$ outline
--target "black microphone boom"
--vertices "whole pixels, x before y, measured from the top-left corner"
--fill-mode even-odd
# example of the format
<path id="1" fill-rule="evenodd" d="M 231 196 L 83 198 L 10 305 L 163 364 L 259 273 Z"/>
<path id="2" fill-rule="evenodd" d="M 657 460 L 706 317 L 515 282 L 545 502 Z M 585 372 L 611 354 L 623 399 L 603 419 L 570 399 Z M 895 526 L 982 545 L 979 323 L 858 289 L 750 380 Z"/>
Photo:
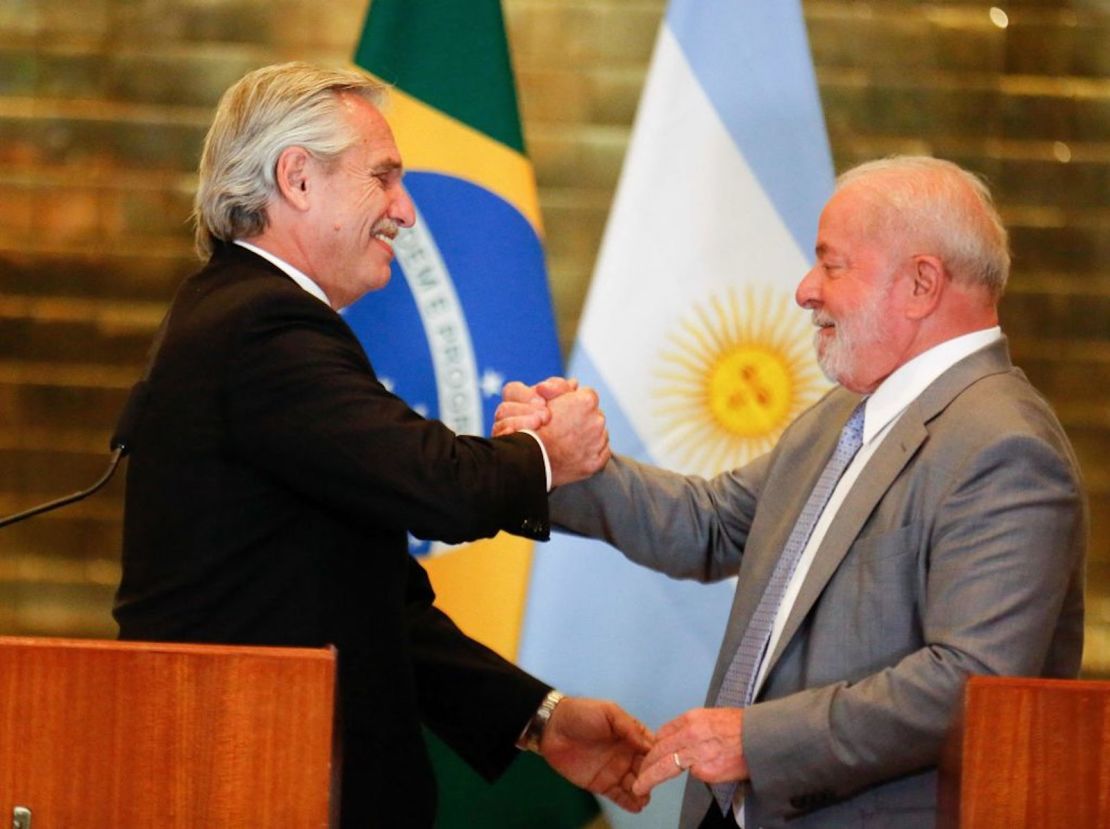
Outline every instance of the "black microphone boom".
<path id="1" fill-rule="evenodd" d="M 107 471 L 97 481 L 88 488 L 52 501 L 0 519 L 0 528 L 10 525 L 42 513 L 73 503 L 97 492 L 111 479 L 120 461 L 130 450 L 133 433 L 144 407 L 148 391 L 146 380 L 140 380 L 132 388 L 110 441 L 110 449 L 112 453 Z"/>

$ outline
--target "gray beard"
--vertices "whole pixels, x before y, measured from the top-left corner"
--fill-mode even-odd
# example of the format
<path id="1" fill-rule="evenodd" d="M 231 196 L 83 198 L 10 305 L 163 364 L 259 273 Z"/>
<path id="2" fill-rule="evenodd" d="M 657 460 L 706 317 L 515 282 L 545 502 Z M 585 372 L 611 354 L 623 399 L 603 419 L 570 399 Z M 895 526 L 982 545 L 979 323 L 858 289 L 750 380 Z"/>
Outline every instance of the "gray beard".
<path id="1" fill-rule="evenodd" d="M 841 320 L 832 320 L 814 311 L 814 322 L 824 319 L 835 322 L 836 330 L 823 355 L 818 348 L 820 331 L 815 334 L 814 346 L 818 364 L 823 373 L 832 383 L 843 384 L 842 378 L 857 375 L 861 356 L 870 346 L 880 343 L 887 338 L 887 330 L 882 313 L 882 302 L 888 291 L 877 292 L 870 303 Z"/>

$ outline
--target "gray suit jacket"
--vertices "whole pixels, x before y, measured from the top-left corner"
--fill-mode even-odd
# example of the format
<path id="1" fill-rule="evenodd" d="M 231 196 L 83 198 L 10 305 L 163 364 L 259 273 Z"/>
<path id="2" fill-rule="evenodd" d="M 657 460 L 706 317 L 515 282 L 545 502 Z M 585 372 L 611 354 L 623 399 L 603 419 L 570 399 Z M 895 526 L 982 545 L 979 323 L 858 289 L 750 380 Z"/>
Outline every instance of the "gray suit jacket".
<path id="1" fill-rule="evenodd" d="M 1010 362 L 1004 341 L 970 355 L 938 378 L 903 414 L 868 463 L 829 528 L 787 621 L 758 699 L 745 713 L 742 742 L 752 777 L 747 791 L 748 827 L 925 827 L 935 823 L 935 762 L 968 674 L 1073 677 L 1081 664 L 1086 506 L 1075 457 L 1052 410 Z M 790 425 L 771 454 L 711 480 L 682 476 L 617 457 L 594 479 L 560 489 L 550 497 L 553 523 L 571 532 L 605 539 L 639 563 L 678 578 L 712 581 L 739 574 L 737 591 L 706 700 L 711 704 L 793 524 L 859 397 L 838 387 Z M 712 801 L 707 786 L 689 779 L 680 826 L 696 828 Z"/>

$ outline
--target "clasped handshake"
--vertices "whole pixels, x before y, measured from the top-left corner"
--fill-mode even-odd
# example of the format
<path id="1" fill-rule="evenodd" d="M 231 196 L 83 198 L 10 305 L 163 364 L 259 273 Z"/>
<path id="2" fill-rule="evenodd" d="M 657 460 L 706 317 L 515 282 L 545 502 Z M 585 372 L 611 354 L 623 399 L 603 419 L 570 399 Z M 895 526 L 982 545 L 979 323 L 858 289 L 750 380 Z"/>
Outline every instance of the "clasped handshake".
<path id="1" fill-rule="evenodd" d="M 493 436 L 500 436 L 526 429 L 535 432 L 543 442 L 552 470 L 552 486 L 558 486 L 587 478 L 599 471 L 610 458 L 609 439 L 604 416 L 599 407 L 598 395 L 593 389 L 579 386 L 577 380 L 553 377 L 531 387 L 519 382 L 508 383 L 503 390 L 503 399 L 495 414 Z"/>
<path id="2" fill-rule="evenodd" d="M 653 787 L 685 771 L 709 784 L 748 779 L 741 739 L 743 708 L 711 708 L 690 710 L 661 727 L 656 735 L 613 702 L 566 696 L 555 709 L 539 746 L 540 753 L 554 769 L 579 787 L 607 797 L 625 809 L 638 812 L 647 804 Z M 570 379 L 554 377 L 532 386 L 514 381 L 503 388 L 503 399 L 496 412 L 492 435 L 501 436 L 528 428 L 543 440 L 552 468 L 552 485 L 557 486 L 588 478 L 602 469 L 610 458 L 609 437 L 596 392 Z"/>

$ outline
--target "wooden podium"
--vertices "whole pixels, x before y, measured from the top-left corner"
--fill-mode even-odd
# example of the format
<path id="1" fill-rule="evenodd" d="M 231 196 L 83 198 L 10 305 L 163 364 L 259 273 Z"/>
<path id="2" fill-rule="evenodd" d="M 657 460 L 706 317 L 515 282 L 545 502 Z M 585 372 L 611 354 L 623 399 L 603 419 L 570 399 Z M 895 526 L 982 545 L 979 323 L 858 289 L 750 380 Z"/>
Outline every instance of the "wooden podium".
<path id="1" fill-rule="evenodd" d="M 339 799 L 330 797 L 339 772 L 332 749 L 336 658 L 333 650 L 156 644 L 0 637 L 0 825 L 38 829 L 184 829 L 188 827 L 330 827 Z"/>
<path id="2" fill-rule="evenodd" d="M 1030 826 L 1039 829 L 1110 829 L 1110 682 L 983 677 L 972 677 L 967 685 L 963 707 L 946 744 L 940 767 L 938 828 L 950 829 L 1011 829 Z"/>

